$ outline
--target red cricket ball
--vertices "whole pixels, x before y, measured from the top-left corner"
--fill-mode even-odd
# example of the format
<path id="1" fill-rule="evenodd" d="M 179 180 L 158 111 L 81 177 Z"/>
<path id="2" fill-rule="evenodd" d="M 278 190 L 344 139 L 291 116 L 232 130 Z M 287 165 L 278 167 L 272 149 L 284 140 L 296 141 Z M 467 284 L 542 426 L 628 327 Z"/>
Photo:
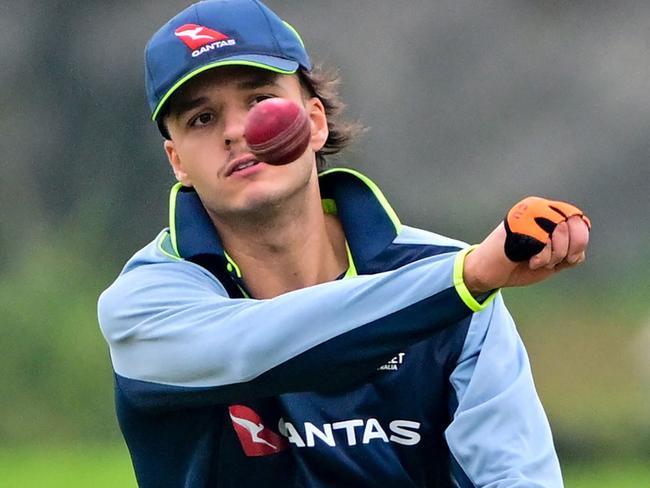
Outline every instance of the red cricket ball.
<path id="1" fill-rule="evenodd" d="M 309 118 L 303 107 L 290 100 L 282 98 L 269 98 L 255 105 L 248 114 L 245 122 L 244 137 L 253 155 L 261 161 L 275 165 L 287 164 L 296 160 L 303 154 L 309 145 L 311 134 Z"/>

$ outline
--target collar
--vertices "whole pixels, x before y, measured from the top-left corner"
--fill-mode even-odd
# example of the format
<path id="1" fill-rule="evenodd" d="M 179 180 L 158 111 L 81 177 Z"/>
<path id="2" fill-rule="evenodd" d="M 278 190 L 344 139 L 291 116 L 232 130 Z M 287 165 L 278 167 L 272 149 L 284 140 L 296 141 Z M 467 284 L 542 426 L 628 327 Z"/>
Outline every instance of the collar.
<path id="1" fill-rule="evenodd" d="M 355 170 L 344 168 L 335 168 L 319 173 L 319 182 L 324 211 L 337 215 L 341 221 L 353 260 L 358 272 L 363 274 L 365 265 L 391 244 L 401 229 L 401 224 L 396 214 L 377 185 L 364 175 Z M 224 250 L 220 238 L 195 190 L 177 183 L 170 192 L 169 225 L 169 238 L 166 247 L 167 254 L 174 253 L 175 257 L 192 261 L 199 261 L 206 257 L 218 258 L 227 268 L 228 272 L 242 278 L 237 266 Z"/>

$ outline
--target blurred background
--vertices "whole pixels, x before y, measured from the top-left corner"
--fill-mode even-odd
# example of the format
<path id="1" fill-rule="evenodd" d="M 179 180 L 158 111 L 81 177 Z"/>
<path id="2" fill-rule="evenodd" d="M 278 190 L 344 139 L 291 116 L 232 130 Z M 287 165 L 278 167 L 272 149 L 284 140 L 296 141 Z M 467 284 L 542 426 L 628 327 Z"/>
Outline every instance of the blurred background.
<path id="1" fill-rule="evenodd" d="M 588 263 L 533 288 L 504 291 L 528 349 L 539 393 L 548 413 L 569 487 L 650 487 L 650 194 L 650 28 L 650 3 L 645 1 L 438 0 L 384 1 L 267 0 L 269 5 L 299 30 L 314 59 L 340 71 L 348 116 L 367 124 L 369 131 L 333 164 L 358 168 L 378 183 L 404 222 L 471 242 L 481 241 L 514 203 L 529 193 L 570 200 L 586 210 L 594 223 Z M 125 261 L 166 225 L 168 190 L 173 181 L 156 127 L 150 121 L 143 88 L 143 48 L 151 33 L 190 2 L 159 0 L 155 2 L 27 0 L 0 4 L 0 172 L 4 186 L 0 195 L 0 297 L 2 393 L 0 397 L 0 470 L 5 486 L 135 486 L 131 466 L 114 417 L 110 360 L 96 322 L 96 296 L 116 277 Z"/>

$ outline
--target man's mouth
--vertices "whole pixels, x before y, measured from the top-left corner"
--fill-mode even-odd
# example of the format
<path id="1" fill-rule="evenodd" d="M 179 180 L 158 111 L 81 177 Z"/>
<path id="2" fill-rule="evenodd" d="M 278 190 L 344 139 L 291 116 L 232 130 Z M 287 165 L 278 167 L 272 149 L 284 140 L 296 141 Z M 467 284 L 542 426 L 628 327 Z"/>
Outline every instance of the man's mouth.
<path id="1" fill-rule="evenodd" d="M 260 161 L 255 158 L 252 154 L 247 154 L 239 157 L 232 161 L 227 170 L 227 177 L 237 172 L 256 165 L 259 164 Z"/>
<path id="2" fill-rule="evenodd" d="M 258 164 L 258 161 L 248 161 L 250 162 L 240 164 L 236 166 L 233 170 L 233 172 L 236 172 L 241 170 L 252 166 Z"/>

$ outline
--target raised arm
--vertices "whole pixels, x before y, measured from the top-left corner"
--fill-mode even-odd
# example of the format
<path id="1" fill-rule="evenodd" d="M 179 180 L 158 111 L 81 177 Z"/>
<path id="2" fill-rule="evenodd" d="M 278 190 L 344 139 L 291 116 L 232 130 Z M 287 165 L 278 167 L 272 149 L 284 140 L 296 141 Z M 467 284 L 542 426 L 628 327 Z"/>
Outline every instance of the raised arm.
<path id="1" fill-rule="evenodd" d="M 199 266 L 186 262 L 150 264 L 126 272 L 99 298 L 99 323 L 108 342 L 119 388 L 130 401 L 144 408 L 166 408 L 214 404 L 293 391 L 335 389 L 355 383 L 373 373 L 377 367 L 403 348 L 469 315 L 473 311 L 461 298 L 454 285 L 454 261 L 463 257 L 458 253 L 449 253 L 417 261 L 390 272 L 327 283 L 291 292 L 269 300 L 231 299 L 218 282 Z M 464 298 L 475 310 L 481 307 L 470 298 Z M 325 380 L 321 375 L 325 365 L 330 373 Z"/>

